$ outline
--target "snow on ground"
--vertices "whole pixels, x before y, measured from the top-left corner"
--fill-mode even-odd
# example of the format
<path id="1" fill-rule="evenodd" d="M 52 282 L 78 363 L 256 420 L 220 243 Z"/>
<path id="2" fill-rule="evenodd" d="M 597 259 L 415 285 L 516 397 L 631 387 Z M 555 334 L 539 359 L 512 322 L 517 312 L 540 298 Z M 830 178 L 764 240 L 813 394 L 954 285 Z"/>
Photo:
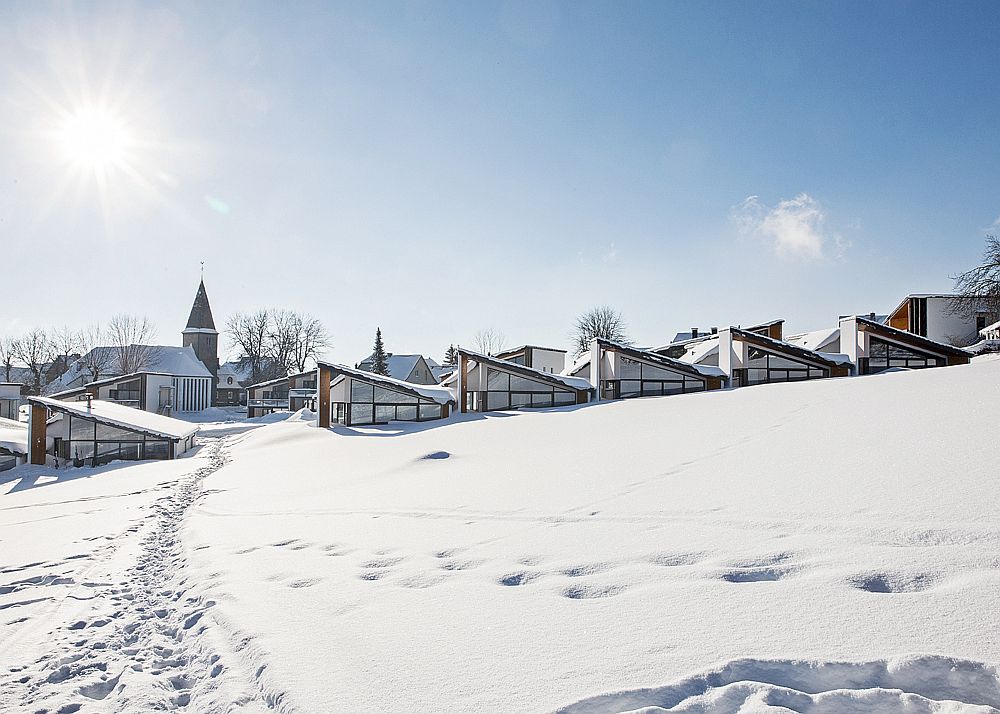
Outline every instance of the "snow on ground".
<path id="1" fill-rule="evenodd" d="M 458 711 L 909 712 L 1000 712 L 1000 551 L 995 430 L 1000 416 L 1000 359 L 980 358 L 971 366 L 609 403 L 536 412 L 467 416 L 456 422 L 319 430 L 304 413 L 266 426 L 219 425 L 204 430 L 202 451 L 194 458 L 106 471 L 0 495 L 0 621 L 0 710 L 145 711 L 149 709 L 321 711 Z M 17 582 L 49 573 L 75 582 Z M 96 602 L 66 600 L 69 594 L 95 595 Z"/>

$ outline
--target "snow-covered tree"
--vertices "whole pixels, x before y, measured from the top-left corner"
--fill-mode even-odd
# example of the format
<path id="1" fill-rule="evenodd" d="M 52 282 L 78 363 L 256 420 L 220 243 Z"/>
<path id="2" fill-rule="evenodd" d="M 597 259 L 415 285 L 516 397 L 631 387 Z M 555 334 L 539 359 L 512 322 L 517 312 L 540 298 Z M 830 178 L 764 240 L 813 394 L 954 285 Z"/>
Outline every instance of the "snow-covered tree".
<path id="1" fill-rule="evenodd" d="M 444 359 L 444 366 L 453 367 L 457 366 L 458 362 L 458 354 L 456 349 L 452 343 L 446 351 Z"/>
<path id="2" fill-rule="evenodd" d="M 625 322 L 621 314 L 609 306 L 594 307 L 578 317 L 571 335 L 576 349 L 576 356 L 580 356 L 590 349 L 591 342 L 596 338 L 606 339 L 627 344 L 631 343 L 627 335 Z"/>
<path id="3" fill-rule="evenodd" d="M 374 345 L 372 360 L 372 372 L 379 375 L 388 376 L 389 372 L 386 354 L 380 328 L 377 327 Z"/>

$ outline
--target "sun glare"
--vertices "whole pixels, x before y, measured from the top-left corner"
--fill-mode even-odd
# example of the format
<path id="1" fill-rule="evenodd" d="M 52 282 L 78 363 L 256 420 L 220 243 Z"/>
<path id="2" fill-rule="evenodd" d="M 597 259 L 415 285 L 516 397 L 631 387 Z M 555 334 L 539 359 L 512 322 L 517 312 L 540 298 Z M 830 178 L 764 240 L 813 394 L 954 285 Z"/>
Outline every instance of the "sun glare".
<path id="1" fill-rule="evenodd" d="M 120 167 L 127 163 L 129 150 L 132 140 L 128 127 L 124 120 L 109 111 L 98 108 L 85 108 L 72 113 L 66 120 L 59 134 L 61 148 L 66 159 L 82 169 L 100 172 L 116 167 Z"/>

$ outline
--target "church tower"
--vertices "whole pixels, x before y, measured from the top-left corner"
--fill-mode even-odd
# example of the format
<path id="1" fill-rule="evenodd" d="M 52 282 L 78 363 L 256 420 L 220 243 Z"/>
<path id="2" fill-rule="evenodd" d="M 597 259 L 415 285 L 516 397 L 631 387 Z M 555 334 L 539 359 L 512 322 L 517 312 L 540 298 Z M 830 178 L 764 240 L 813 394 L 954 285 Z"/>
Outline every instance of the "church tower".
<path id="1" fill-rule="evenodd" d="M 203 279 L 200 284 L 190 313 L 186 328 L 182 332 L 182 345 L 192 347 L 198 358 L 208 369 L 215 379 L 212 385 L 212 405 L 217 404 L 217 382 L 219 366 L 218 349 L 218 336 Z"/>

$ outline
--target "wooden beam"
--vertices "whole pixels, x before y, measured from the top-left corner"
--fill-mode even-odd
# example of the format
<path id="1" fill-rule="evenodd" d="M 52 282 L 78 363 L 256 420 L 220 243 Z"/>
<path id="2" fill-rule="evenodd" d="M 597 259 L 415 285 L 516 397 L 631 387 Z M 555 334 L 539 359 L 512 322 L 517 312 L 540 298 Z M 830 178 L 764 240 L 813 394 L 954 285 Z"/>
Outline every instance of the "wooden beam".
<path id="1" fill-rule="evenodd" d="M 321 428 L 330 428 L 331 403 L 331 397 L 330 393 L 332 377 L 332 372 L 330 368 L 324 365 L 318 365 L 317 370 L 318 407 L 319 413 L 318 423 Z"/>
<path id="2" fill-rule="evenodd" d="M 47 420 L 47 410 L 43 405 L 32 404 L 30 411 L 30 419 L 29 426 L 30 440 L 29 449 L 30 463 L 36 465 L 44 465 L 46 454 Z"/>
<path id="3" fill-rule="evenodd" d="M 460 413 L 467 413 L 468 409 L 467 397 L 468 391 L 468 357 L 464 354 L 460 354 L 459 361 L 459 380 L 460 384 L 459 397 L 459 407 Z"/>

